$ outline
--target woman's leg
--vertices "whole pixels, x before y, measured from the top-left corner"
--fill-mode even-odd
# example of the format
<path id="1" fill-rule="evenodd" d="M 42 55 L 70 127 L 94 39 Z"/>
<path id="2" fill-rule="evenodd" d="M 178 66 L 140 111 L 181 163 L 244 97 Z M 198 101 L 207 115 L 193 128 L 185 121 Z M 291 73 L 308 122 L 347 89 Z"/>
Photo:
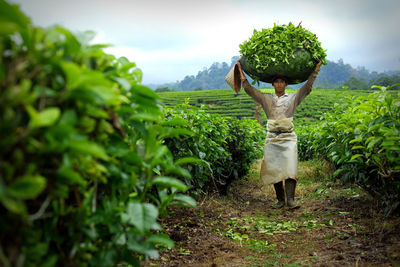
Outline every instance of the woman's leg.
<path id="1" fill-rule="evenodd" d="M 290 208 L 295 208 L 300 207 L 294 201 L 295 192 L 296 184 L 297 183 L 295 179 L 289 178 L 285 180 L 285 185 L 287 201 L 287 206 Z"/>
<path id="2" fill-rule="evenodd" d="M 275 183 L 274 186 L 276 194 L 276 195 L 278 202 L 272 206 L 275 208 L 280 208 L 284 207 L 285 203 L 285 197 L 284 193 L 283 182 L 281 181 L 282 182 Z"/>

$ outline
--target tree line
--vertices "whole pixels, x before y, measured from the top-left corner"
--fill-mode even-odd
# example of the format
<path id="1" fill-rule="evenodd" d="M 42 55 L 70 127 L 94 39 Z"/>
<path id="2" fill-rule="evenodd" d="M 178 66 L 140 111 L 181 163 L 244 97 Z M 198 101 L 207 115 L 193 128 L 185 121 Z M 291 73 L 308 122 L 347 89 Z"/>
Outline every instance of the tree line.
<path id="1" fill-rule="evenodd" d="M 370 89 L 372 85 L 387 86 L 400 83 L 400 71 L 387 71 L 379 73 L 375 71 L 370 71 L 363 67 L 354 68 L 349 64 L 344 63 L 344 62 L 341 58 L 336 62 L 327 60 L 328 65 L 323 65 L 319 75 L 315 82 L 315 87 L 327 89 L 329 88 L 336 89 L 345 86 L 353 90 L 357 90 Z M 211 66 L 200 71 L 195 75 L 186 75 L 183 80 L 171 83 L 160 85 L 156 88 L 153 88 L 158 92 L 172 91 L 173 90 L 180 91 L 209 90 L 227 88 L 228 86 L 225 81 L 224 78 L 229 71 L 236 62 L 238 58 L 237 56 L 231 58 L 231 63 L 229 64 L 225 62 L 214 62 Z M 265 83 L 261 83 L 255 87 L 269 87 L 272 85 Z M 301 86 L 301 85 L 292 85 L 289 87 L 296 88 Z M 400 85 L 396 87 L 392 89 L 400 89 Z"/>

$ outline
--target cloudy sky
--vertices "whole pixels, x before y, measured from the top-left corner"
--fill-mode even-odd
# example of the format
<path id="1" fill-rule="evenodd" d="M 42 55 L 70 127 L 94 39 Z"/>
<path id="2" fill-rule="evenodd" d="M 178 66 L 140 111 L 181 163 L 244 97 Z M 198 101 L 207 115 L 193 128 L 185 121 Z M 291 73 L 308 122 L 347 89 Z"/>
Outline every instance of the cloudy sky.
<path id="1" fill-rule="evenodd" d="M 302 20 L 302 26 L 316 34 L 324 49 L 327 49 L 327 59 L 335 61 L 341 58 L 354 67 L 363 66 L 372 71 L 400 70 L 400 0 L 327 0 L 323 1 L 305 0 L 192 0 L 69 0 L 9 0 L 20 5 L 22 9 L 32 20 L 35 25 L 46 27 L 56 24 L 61 25 L 73 31 L 93 30 L 97 33 L 94 42 L 113 44 L 107 51 L 118 56 L 125 56 L 137 63 L 144 73 L 143 84 L 181 81 L 186 75 L 195 75 L 199 71 L 215 62 L 230 62 L 233 56 L 239 56 L 239 44 L 251 37 L 253 29 L 271 28 L 274 23 L 285 24 L 292 22 L 297 25 Z"/>

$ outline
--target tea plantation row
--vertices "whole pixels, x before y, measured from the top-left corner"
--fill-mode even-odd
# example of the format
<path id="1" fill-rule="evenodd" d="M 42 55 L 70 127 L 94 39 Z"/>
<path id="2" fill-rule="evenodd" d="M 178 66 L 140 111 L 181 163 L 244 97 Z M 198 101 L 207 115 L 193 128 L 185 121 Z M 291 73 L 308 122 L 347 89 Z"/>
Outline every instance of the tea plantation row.
<path id="1" fill-rule="evenodd" d="M 398 214 L 400 210 L 400 98 L 399 91 L 388 91 L 383 87 L 376 87 L 381 90 L 372 91 L 326 90 L 314 90 L 298 108 L 295 117 L 296 131 L 298 138 L 299 160 L 322 157 L 331 162 L 337 168 L 332 179 L 339 179 L 345 183 L 353 183 L 364 189 L 379 202 L 385 215 Z M 160 94 L 167 106 L 180 101 L 186 101 L 195 105 L 203 105 L 211 113 L 219 113 L 225 116 L 238 117 L 254 117 L 256 108 L 253 100 L 243 93 L 238 96 L 231 89 L 199 92 L 176 92 Z M 266 120 L 265 116 L 261 110 L 263 124 Z M 263 92 L 272 92 L 272 89 L 264 89 Z M 294 90 L 288 90 L 289 94 Z"/>
<path id="2" fill-rule="evenodd" d="M 257 106 L 255 102 L 242 90 L 240 94 L 236 94 L 232 89 L 222 89 L 218 90 L 192 91 L 164 92 L 158 93 L 165 105 L 173 107 L 177 104 L 184 103 L 186 100 L 190 105 L 200 106 L 212 113 L 217 113 L 226 116 L 241 118 L 255 118 Z M 342 103 L 346 97 L 359 96 L 365 96 L 372 91 L 368 90 L 335 90 L 313 89 L 312 93 L 305 99 L 297 109 L 294 117 L 296 125 L 309 124 L 319 120 L 322 115 L 333 109 L 335 103 Z M 267 119 L 262 109 L 260 112 L 261 119 L 264 125 Z M 274 89 L 260 89 L 264 92 L 273 93 Z M 293 93 L 297 91 L 293 89 L 288 89 L 286 93 Z"/>
<path id="3" fill-rule="evenodd" d="M 300 159 L 307 159 L 321 156 L 329 160 L 336 168 L 333 178 L 338 179 L 346 183 L 353 183 L 362 188 L 379 201 L 382 206 L 385 215 L 400 213 L 400 96 L 399 91 L 386 91 L 386 88 L 381 88 L 381 91 L 376 91 L 365 97 L 355 97 L 347 99 L 340 104 L 335 105 L 334 110 L 326 114 L 323 119 L 314 125 L 299 127 L 296 131 L 298 137 L 299 153 Z"/>

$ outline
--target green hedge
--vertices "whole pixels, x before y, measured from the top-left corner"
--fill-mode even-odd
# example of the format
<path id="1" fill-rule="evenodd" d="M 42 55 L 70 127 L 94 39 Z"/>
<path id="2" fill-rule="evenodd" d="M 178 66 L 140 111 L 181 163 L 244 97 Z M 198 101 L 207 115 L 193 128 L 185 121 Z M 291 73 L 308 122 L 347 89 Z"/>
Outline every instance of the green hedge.
<path id="1" fill-rule="evenodd" d="M 315 155 L 314 153 L 322 155 L 334 163 L 337 168 L 334 177 L 339 177 L 342 181 L 356 183 L 382 202 L 384 209 L 386 215 L 400 212 L 400 100 L 398 92 L 386 91 L 386 88 L 381 87 L 381 91 L 374 92 L 365 97 L 355 97 L 347 98 L 347 103 L 337 104 L 331 113 L 327 113 L 319 124 L 298 130 L 299 150 L 300 159 L 308 159 Z"/>
<path id="2" fill-rule="evenodd" d="M 158 249 L 173 246 L 173 242 L 163 233 L 156 219 L 165 214 L 168 205 L 196 206 L 194 200 L 182 193 L 189 188 L 179 179 L 191 179 L 190 173 L 178 165 L 183 162 L 190 162 L 194 159 L 183 159 L 175 162 L 171 153 L 163 143 L 164 138 L 177 137 L 188 132 L 169 121 L 165 124 L 162 106 L 158 96 L 151 90 L 139 84 L 143 73 L 125 58 L 116 58 L 103 52 L 103 45 L 88 45 L 86 34 L 76 35 L 61 27 L 45 29 L 32 26 L 29 19 L 15 7 L 0 0 L 0 162 L 0 266 L 114 266 L 120 263 L 138 266 L 141 258 L 158 256 Z"/>
<path id="3" fill-rule="evenodd" d="M 181 125 L 192 132 L 192 135 L 166 139 L 165 143 L 172 152 L 176 158 L 185 157 L 195 157 L 201 159 L 201 163 L 193 164 L 189 164 L 188 169 L 192 175 L 192 179 L 186 179 L 186 183 L 198 189 L 206 190 L 212 187 L 225 195 L 227 187 L 233 180 L 246 174 L 250 167 L 251 163 L 262 156 L 265 134 L 265 129 L 258 124 L 255 120 L 246 119 L 242 120 L 222 116 L 218 114 L 211 114 L 204 110 L 188 104 L 184 103 L 173 109 L 167 109 L 167 120 L 171 122 L 179 121 Z"/>

